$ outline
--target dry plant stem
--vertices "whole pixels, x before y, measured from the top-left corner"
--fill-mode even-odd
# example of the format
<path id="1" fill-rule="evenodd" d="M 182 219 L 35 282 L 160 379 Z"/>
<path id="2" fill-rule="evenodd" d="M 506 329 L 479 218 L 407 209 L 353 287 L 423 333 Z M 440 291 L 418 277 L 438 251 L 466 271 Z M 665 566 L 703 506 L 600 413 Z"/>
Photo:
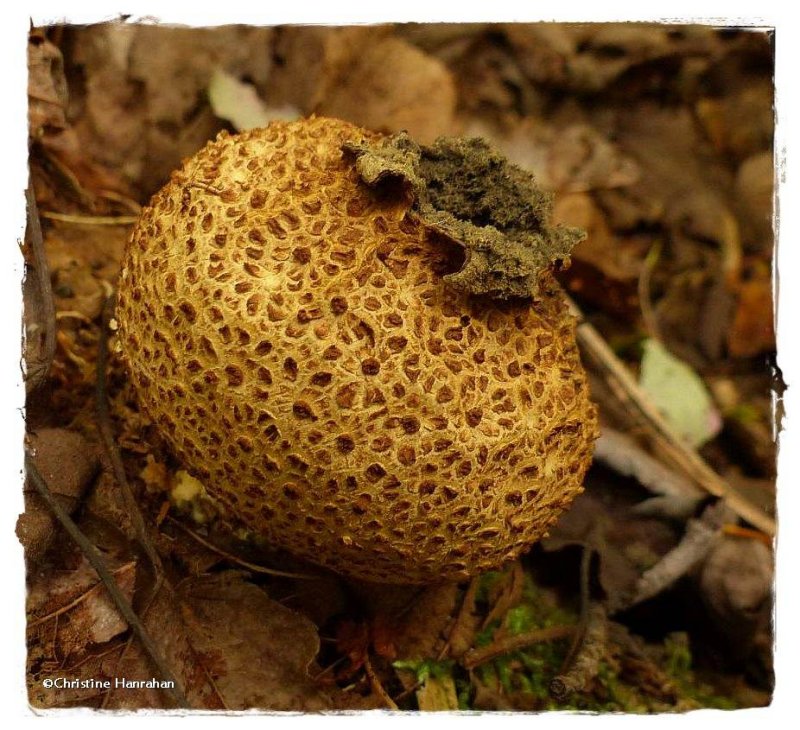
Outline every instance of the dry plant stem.
<path id="1" fill-rule="evenodd" d="M 448 634 L 447 639 L 437 659 L 441 660 L 451 649 L 453 637 L 457 635 L 463 629 L 475 607 L 476 598 L 480 581 L 480 577 L 473 577 L 470 581 L 466 590 L 457 616 Z M 458 658 L 458 654 L 450 654 L 454 658 Z"/>
<path id="2" fill-rule="evenodd" d="M 562 664 L 562 673 L 570 666 L 578 651 L 585 636 L 586 632 L 589 615 L 590 601 L 590 591 L 589 587 L 590 579 L 591 560 L 594 550 L 587 546 L 582 550 L 579 578 L 580 583 L 579 587 L 580 593 L 580 612 L 578 628 L 574 635 L 573 640 Z"/>
<path id="3" fill-rule="evenodd" d="M 723 498 L 737 515 L 769 535 L 774 537 L 776 529 L 775 521 L 761 509 L 742 496 L 732 491 L 722 478 L 691 448 L 687 446 L 639 386 L 632 374 L 616 356 L 602 337 L 592 325 L 585 321 L 580 310 L 572 300 L 567 297 L 571 310 L 578 320 L 577 338 L 584 351 L 596 362 L 609 377 L 609 383 L 617 395 L 635 409 L 644 425 L 648 428 L 661 452 L 670 460 L 675 468 L 686 475 L 710 494 Z"/>
<path id="4" fill-rule="evenodd" d="M 734 524 L 726 524 L 721 528 L 724 535 L 744 539 L 750 539 L 757 540 L 771 549 L 774 547 L 773 542 L 769 537 L 758 531 L 747 528 Z"/>
<path id="5" fill-rule="evenodd" d="M 143 648 L 163 681 L 171 681 L 174 687 L 164 690 L 179 707 L 188 709 L 190 707 L 179 683 L 127 599 L 120 589 L 98 550 L 93 546 L 54 496 L 43 478 L 36 468 L 30 456 L 26 454 L 25 463 L 27 475 L 44 501 L 70 536 L 78 545 L 106 587 L 115 605 L 141 643 Z"/>
<path id="6" fill-rule="evenodd" d="M 217 547 L 212 543 L 206 540 L 184 525 L 174 518 L 168 517 L 168 521 L 187 534 L 202 546 L 205 547 L 225 559 L 257 573 L 303 580 L 319 580 L 320 576 L 287 572 L 269 568 L 256 564 L 245 561 Z"/>
<path id="7" fill-rule="evenodd" d="M 379 679 L 375 673 L 371 665 L 368 653 L 365 657 L 364 663 L 365 671 L 373 691 L 384 703 L 388 709 L 395 710 L 399 709 L 396 703 L 388 694 L 382 685 Z"/>
<path id="8" fill-rule="evenodd" d="M 91 209 L 94 204 L 94 199 L 92 195 L 84 189 L 75 173 L 64 163 L 59 158 L 59 157 L 46 147 L 37 144 L 35 147 L 40 152 L 42 161 L 45 166 L 50 168 L 52 172 L 59 176 L 69 189 L 73 191 L 79 203 L 86 208 Z"/>
<path id="9" fill-rule="evenodd" d="M 485 647 L 469 650 L 462 659 L 462 666 L 469 670 L 505 654 L 539 643 L 566 638 L 575 634 L 576 626 L 570 625 L 563 625 L 544 628 L 513 636 L 504 637 Z"/>
<path id="10" fill-rule="evenodd" d="M 330 664 L 324 668 L 312 678 L 315 683 L 319 681 L 322 677 L 329 673 L 338 666 L 347 660 L 348 656 L 341 656 Z"/>
<path id="11" fill-rule="evenodd" d="M 45 211 L 40 215 L 49 220 L 78 225 L 108 226 L 123 225 L 133 225 L 138 220 L 138 216 L 95 216 L 64 214 L 51 211 Z"/>
<path id="12" fill-rule="evenodd" d="M 653 272 L 660 256 L 662 245 L 660 240 L 655 242 L 646 255 L 640 274 L 638 282 L 638 292 L 645 328 L 651 338 L 657 339 L 661 340 L 657 317 L 651 302 L 650 284 Z"/>
<path id="13" fill-rule="evenodd" d="M 43 320 L 40 324 L 44 331 L 44 339 L 40 361 L 36 363 L 34 371 L 28 374 L 26 386 L 29 393 L 36 390 L 45 380 L 54 359 L 56 347 L 56 313 L 48 265 L 44 251 L 43 237 L 38 208 L 33 191 L 29 184 L 26 190 L 26 198 L 28 210 L 28 224 L 26 232 L 26 240 L 31 249 L 41 299 Z"/>
<path id="14" fill-rule="evenodd" d="M 422 681 L 416 680 L 411 686 L 401 692 L 401 693 L 394 697 L 393 701 L 397 704 L 409 696 L 414 693 L 422 687 Z"/>
<path id="15" fill-rule="evenodd" d="M 524 577 L 524 572 L 520 560 L 516 560 L 512 565 L 509 577 L 509 593 L 500 596 L 487 614 L 482 623 L 481 630 L 486 629 L 493 621 L 502 619 L 510 608 L 517 604 L 522 596 Z"/>
<path id="16" fill-rule="evenodd" d="M 96 194 L 100 197 L 107 200 L 118 203 L 126 207 L 134 215 L 138 217 L 141 213 L 142 207 L 137 201 L 125 195 L 116 192 L 112 190 L 101 189 L 96 191 Z"/>
<path id="17" fill-rule="evenodd" d="M 103 311 L 96 365 L 96 406 L 97 424 L 117 482 L 119 486 L 140 546 L 144 551 L 155 574 L 155 584 L 151 594 L 151 598 L 157 594 L 163 580 L 163 565 L 152 540 L 138 504 L 129 485 L 122 460 L 113 434 L 107 394 L 108 334 L 109 323 L 114 307 L 114 296 L 107 298 Z"/>
<path id="18" fill-rule="evenodd" d="M 607 643 L 608 625 L 605 607 L 598 603 L 592 603 L 588 611 L 588 619 L 580 647 L 571 666 L 567 672 L 556 677 L 551 681 L 549 689 L 552 696 L 559 701 L 564 701 L 574 692 L 583 691 L 591 680 L 598 674 L 599 664 L 606 651 Z"/>

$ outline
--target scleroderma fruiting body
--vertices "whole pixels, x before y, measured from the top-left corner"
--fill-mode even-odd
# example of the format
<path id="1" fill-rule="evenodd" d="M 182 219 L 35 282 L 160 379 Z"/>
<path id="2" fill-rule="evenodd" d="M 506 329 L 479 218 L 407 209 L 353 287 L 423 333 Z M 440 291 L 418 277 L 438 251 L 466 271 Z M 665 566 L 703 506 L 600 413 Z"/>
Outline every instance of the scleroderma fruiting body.
<path id="1" fill-rule="evenodd" d="M 451 235 L 427 224 L 407 185 L 371 187 L 361 179 L 355 159 L 368 142 L 383 144 L 382 138 L 341 121 L 314 117 L 231 136 L 224 133 L 184 164 L 144 211 L 127 248 L 118 297 L 119 342 L 141 404 L 188 470 L 199 478 L 233 524 L 244 525 L 276 546 L 346 575 L 377 582 L 420 583 L 461 579 L 513 559 L 542 537 L 581 489 L 598 426 L 574 338 L 574 323 L 548 269 L 537 274 L 535 297 L 499 301 L 472 294 L 444 280 L 463 264 Z"/>

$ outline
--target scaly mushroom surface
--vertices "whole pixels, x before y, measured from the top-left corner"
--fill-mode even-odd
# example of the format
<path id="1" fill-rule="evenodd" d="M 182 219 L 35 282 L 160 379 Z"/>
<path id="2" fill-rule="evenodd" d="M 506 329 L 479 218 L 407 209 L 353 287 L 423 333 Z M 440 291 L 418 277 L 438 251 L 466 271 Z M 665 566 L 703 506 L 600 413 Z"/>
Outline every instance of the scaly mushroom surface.
<path id="1" fill-rule="evenodd" d="M 513 559 L 543 536 L 582 488 L 598 425 L 575 340 L 573 321 L 549 269 L 525 270 L 529 246 L 545 246 L 546 262 L 565 259 L 576 233 L 548 226 L 549 200 L 543 193 L 512 217 L 532 216 L 527 239 L 483 203 L 475 183 L 482 175 L 495 188 L 509 178 L 532 179 L 478 143 L 473 176 L 430 167 L 454 146 L 412 149 L 414 164 L 381 172 L 369 163 L 386 156 L 388 139 L 336 119 L 312 118 L 217 138 L 184 164 L 145 209 L 127 247 L 118 295 L 119 344 L 140 402 L 180 460 L 218 502 L 228 520 L 301 557 L 353 577 L 376 582 L 419 583 L 461 579 Z M 469 207 L 427 210 L 449 199 L 440 188 L 470 184 Z M 458 275 L 484 261 L 496 269 L 470 274 L 484 288 L 473 294 Z M 502 237 L 515 245 L 496 256 L 488 245 Z M 506 297 L 499 283 L 504 266 L 515 276 Z M 519 290 L 520 280 L 532 283 L 529 297 Z M 420 181 L 434 192 L 425 203 Z"/>

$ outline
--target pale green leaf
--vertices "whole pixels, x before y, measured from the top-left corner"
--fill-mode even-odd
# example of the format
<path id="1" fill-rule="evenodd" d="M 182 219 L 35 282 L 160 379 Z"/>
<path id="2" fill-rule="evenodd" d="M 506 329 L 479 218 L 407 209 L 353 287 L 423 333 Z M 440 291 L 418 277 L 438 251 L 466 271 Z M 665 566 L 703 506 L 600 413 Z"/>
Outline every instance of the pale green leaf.
<path id="1" fill-rule="evenodd" d="M 675 430 L 693 447 L 698 447 L 715 436 L 721 427 L 721 418 L 703 381 L 689 365 L 674 356 L 658 340 L 648 339 L 643 343 L 644 351 L 641 363 L 640 384 Z"/>

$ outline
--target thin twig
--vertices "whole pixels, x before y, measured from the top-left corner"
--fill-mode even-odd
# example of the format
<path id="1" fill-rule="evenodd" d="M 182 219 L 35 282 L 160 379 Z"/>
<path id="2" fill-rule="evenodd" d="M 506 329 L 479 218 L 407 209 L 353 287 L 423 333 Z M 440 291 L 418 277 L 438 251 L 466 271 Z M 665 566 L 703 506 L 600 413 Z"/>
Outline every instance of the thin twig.
<path id="1" fill-rule="evenodd" d="M 727 509 L 725 503 L 721 501 L 707 507 L 700 518 L 689 520 L 685 534 L 678 545 L 672 550 L 662 557 L 660 561 L 642 575 L 638 581 L 632 600 L 623 608 L 627 608 L 652 598 L 668 588 L 705 558 L 721 534 L 721 526 L 725 520 Z"/>
<path id="2" fill-rule="evenodd" d="M 633 411 L 652 434 L 660 450 L 676 469 L 681 471 L 710 494 L 724 498 L 736 514 L 771 536 L 775 535 L 776 528 L 775 521 L 760 508 L 743 496 L 733 491 L 723 479 L 707 465 L 695 450 L 688 446 L 661 414 L 651 400 L 642 390 L 629 370 L 617 357 L 596 329 L 586 321 L 577 305 L 567 297 L 570 308 L 578 320 L 577 337 L 580 345 L 609 377 L 609 383 L 617 394 L 624 402 L 633 407 Z"/>
<path id="3" fill-rule="evenodd" d="M 114 309 L 114 296 L 107 298 L 103 311 L 96 365 L 96 405 L 97 425 L 107 454 L 122 495 L 139 544 L 147 556 L 155 575 L 155 585 L 151 595 L 157 594 L 163 580 L 163 568 L 161 560 L 151 538 L 138 504 L 129 485 L 122 460 L 112 431 L 107 392 L 108 340 L 109 323 Z"/>
<path id="4" fill-rule="evenodd" d="M 402 691 L 392 699 L 396 704 L 402 701 L 422 687 L 423 683 L 421 680 L 417 679 L 414 683 Z"/>
<path id="5" fill-rule="evenodd" d="M 34 620 L 28 622 L 27 627 L 29 630 L 48 621 L 68 612 L 88 599 L 93 594 L 99 591 L 102 583 L 96 583 L 83 592 L 72 601 L 45 615 Z M 113 576 L 127 569 L 131 569 L 134 563 L 128 563 L 111 572 Z"/>
<path id="6" fill-rule="evenodd" d="M 751 529 L 735 524 L 724 524 L 721 531 L 727 536 L 745 539 L 751 539 L 759 541 L 770 549 L 774 548 L 773 540 L 763 533 L 759 531 Z"/>
<path id="7" fill-rule="evenodd" d="M 320 580 L 321 576 L 282 571 L 266 567 L 243 560 L 219 548 L 196 533 L 189 528 L 173 518 L 168 516 L 167 520 L 190 536 L 198 543 L 227 560 L 246 568 L 254 572 L 258 573 L 303 580 Z"/>
<path id="8" fill-rule="evenodd" d="M 462 659 L 461 664 L 468 670 L 516 650 L 523 649 L 535 644 L 571 637 L 576 632 L 576 625 L 559 625 L 534 630 L 516 635 L 504 637 L 485 647 L 469 650 Z"/>
<path id="9" fill-rule="evenodd" d="M 171 669 L 161 655 L 157 647 L 124 594 L 116 582 L 104 559 L 83 533 L 52 493 L 46 482 L 37 469 L 30 455 L 26 453 L 25 462 L 27 476 L 36 488 L 43 500 L 70 536 L 75 541 L 106 587 L 115 605 L 141 643 L 144 650 L 162 679 L 172 685 L 164 690 L 179 707 L 188 709 L 190 705 Z"/>
<path id="10" fill-rule="evenodd" d="M 311 678 L 315 684 L 324 676 L 329 673 L 335 668 L 349 658 L 345 655 L 340 657 L 324 668 L 319 672 Z"/>
<path id="11" fill-rule="evenodd" d="M 41 216 L 49 220 L 78 225 L 109 226 L 123 225 L 125 226 L 134 224 L 138 220 L 138 216 L 95 216 L 75 214 L 65 214 L 52 211 L 42 211 Z"/>
<path id="12" fill-rule="evenodd" d="M 580 611 L 579 620 L 579 630 L 575 632 L 573 640 L 562 663 L 562 674 L 571 665 L 579 649 L 587 631 L 590 608 L 590 593 L 591 561 L 594 551 L 588 545 L 583 548 L 580 567 L 579 578 Z"/>
<path id="13" fill-rule="evenodd" d="M 652 246 L 645 257 L 638 281 L 638 292 L 644 325 L 650 337 L 661 340 L 657 317 L 652 305 L 650 286 L 653 271 L 660 257 L 662 242 L 658 239 Z"/>
<path id="14" fill-rule="evenodd" d="M 364 668 L 372 689 L 384 703 L 386 707 L 392 710 L 400 710 L 395 702 L 388 694 L 372 668 L 368 653 L 366 653 L 364 663 Z"/>
<path id="15" fill-rule="evenodd" d="M 580 647 L 571 666 L 568 671 L 554 678 L 551 682 L 549 688 L 551 694 L 557 701 L 564 702 L 573 692 L 585 690 L 588 683 L 598 674 L 600 662 L 606 651 L 607 637 L 607 618 L 604 606 L 599 603 L 592 603 L 589 609 L 587 624 Z"/>
<path id="16" fill-rule="evenodd" d="M 121 204 L 130 210 L 134 215 L 139 216 L 142 210 L 142 206 L 135 200 L 126 195 L 117 192 L 112 190 L 105 189 L 95 190 L 95 192 L 98 196 L 104 199 Z"/>
<path id="17" fill-rule="evenodd" d="M 35 269 L 40 297 L 42 322 L 39 323 L 44 333 L 39 360 L 28 374 L 26 386 L 29 393 L 35 390 L 45 381 L 55 356 L 56 346 L 56 312 L 48 265 L 44 250 L 43 236 L 37 203 L 31 185 L 26 190 L 26 198 L 28 210 L 28 223 L 26 231 L 26 240 L 30 248 Z"/>
<path id="18" fill-rule="evenodd" d="M 473 616 L 477 594 L 480 583 L 480 576 L 475 576 L 470 581 L 466 590 L 457 616 L 448 634 L 447 639 L 436 660 L 441 660 L 450 649 L 454 649 L 454 653 L 450 652 L 453 658 L 457 658 L 465 653 L 470 647 L 472 640 L 467 644 L 464 642 L 459 642 L 459 646 L 453 647 L 453 641 L 454 637 L 458 638 L 463 631 L 467 630 L 467 625 Z"/>

